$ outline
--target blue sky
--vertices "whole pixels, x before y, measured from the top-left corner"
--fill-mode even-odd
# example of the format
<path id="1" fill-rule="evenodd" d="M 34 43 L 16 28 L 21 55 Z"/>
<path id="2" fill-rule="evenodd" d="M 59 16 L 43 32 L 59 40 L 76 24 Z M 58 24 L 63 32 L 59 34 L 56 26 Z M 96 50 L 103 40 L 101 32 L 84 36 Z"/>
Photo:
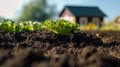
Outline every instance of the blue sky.
<path id="1" fill-rule="evenodd" d="M 107 16 L 106 21 L 109 20 L 115 19 L 113 18 L 119 15 L 120 15 L 120 0 L 48 0 L 48 3 L 51 4 L 56 4 L 57 10 L 60 12 L 63 8 L 65 5 L 71 5 L 86 6 L 97 6 L 103 11 L 105 12 L 103 13 L 106 13 L 108 17 Z M 9 18 L 15 18 L 18 13 L 19 13 L 22 8 L 23 5 L 29 1 L 30 0 L 0 0 L 0 16 L 3 16 Z"/>

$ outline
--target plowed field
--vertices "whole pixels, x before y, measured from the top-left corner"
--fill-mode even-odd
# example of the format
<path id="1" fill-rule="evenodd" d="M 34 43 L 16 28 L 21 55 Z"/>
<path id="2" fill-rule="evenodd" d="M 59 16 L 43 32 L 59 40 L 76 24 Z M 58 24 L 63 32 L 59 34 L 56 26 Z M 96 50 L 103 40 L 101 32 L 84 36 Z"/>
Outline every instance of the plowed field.
<path id="1" fill-rule="evenodd" d="M 17 32 L 12 33 L 8 33 L 1 30 L 0 31 L 0 67 L 120 67 L 120 32 L 108 31 L 102 31 L 104 32 L 96 31 L 92 31 L 78 32 L 74 32 L 74 37 L 72 40 L 70 37 L 61 35 L 57 35 L 52 32 L 48 31 L 43 31 L 27 32 L 15 33 Z"/>

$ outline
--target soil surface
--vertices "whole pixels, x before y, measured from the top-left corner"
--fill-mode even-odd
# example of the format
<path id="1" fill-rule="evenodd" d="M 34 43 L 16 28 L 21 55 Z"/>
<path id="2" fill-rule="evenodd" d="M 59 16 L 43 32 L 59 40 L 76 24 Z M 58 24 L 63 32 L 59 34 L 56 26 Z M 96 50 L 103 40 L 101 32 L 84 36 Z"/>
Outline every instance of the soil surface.
<path id="1" fill-rule="evenodd" d="M 44 31 L 26 32 L 17 33 L 17 32 L 12 33 L 8 33 L 1 30 L 0 31 L 0 67 L 120 67 L 120 32 L 110 31 L 102 31 L 104 32 L 96 31 L 88 31 L 74 32 L 74 36 L 72 40 L 70 37 L 61 35 L 57 35 L 49 31 Z"/>

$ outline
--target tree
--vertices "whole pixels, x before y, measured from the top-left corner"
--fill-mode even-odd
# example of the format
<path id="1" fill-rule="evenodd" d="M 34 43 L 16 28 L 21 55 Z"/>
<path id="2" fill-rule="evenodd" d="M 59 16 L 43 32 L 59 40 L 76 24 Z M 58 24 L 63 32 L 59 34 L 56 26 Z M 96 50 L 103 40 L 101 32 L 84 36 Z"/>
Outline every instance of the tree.
<path id="1" fill-rule="evenodd" d="M 0 22 L 5 19 L 4 17 L 0 16 Z"/>
<path id="2" fill-rule="evenodd" d="M 1 16 L 0 15 L 0 20 L 3 19 L 5 19 Z"/>
<path id="3" fill-rule="evenodd" d="M 18 18 L 18 20 L 22 20 L 22 21 L 26 20 L 37 21 L 43 21 L 47 19 L 52 19 L 55 14 L 54 7 L 52 6 L 47 5 L 47 4 L 46 0 L 36 0 L 32 1 L 28 4 L 24 6 L 23 10 Z"/>

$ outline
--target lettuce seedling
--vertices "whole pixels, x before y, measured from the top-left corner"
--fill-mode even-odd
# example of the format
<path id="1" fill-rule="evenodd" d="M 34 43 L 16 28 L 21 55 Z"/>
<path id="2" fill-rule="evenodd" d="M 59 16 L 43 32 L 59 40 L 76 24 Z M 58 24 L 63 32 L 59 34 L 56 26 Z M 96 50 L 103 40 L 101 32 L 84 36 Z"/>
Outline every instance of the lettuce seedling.
<path id="1" fill-rule="evenodd" d="M 24 21 L 23 24 L 23 31 L 34 31 L 33 22 L 29 21 Z"/>
<path id="2" fill-rule="evenodd" d="M 6 22 L 2 22 L 1 25 L 1 29 L 7 32 L 14 32 L 15 30 L 16 25 L 11 21 L 10 20 Z"/>
<path id="3" fill-rule="evenodd" d="M 15 30 L 15 32 L 19 32 L 23 31 L 23 28 L 24 26 L 22 22 L 16 22 L 15 25 L 16 25 Z"/>
<path id="4" fill-rule="evenodd" d="M 33 26 L 35 31 L 39 30 L 43 30 L 43 24 L 40 22 L 33 22 Z"/>
<path id="5" fill-rule="evenodd" d="M 62 20 L 64 19 L 60 20 L 55 20 L 57 21 L 49 20 L 45 21 L 44 24 L 47 30 L 49 30 L 57 34 L 66 35 L 73 37 L 73 31 L 75 31 L 77 29 L 78 25 L 74 23 L 70 22 L 66 20 Z"/>

